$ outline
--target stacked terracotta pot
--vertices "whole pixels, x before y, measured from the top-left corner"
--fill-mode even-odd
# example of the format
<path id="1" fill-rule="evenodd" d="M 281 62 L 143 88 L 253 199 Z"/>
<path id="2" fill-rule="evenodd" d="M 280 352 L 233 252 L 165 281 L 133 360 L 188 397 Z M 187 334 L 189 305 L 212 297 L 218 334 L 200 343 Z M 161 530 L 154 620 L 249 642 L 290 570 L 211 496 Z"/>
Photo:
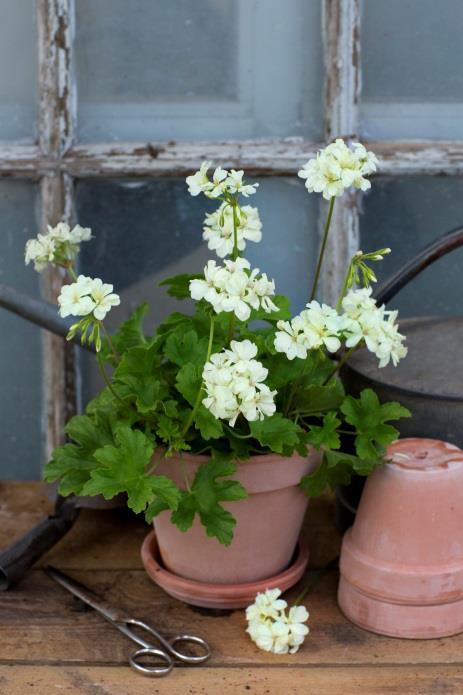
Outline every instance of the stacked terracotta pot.
<path id="1" fill-rule="evenodd" d="M 366 629 L 385 635 L 412 638 L 432 638 L 452 635 L 463 631 L 463 451 L 449 443 L 428 439 L 403 439 L 388 448 L 389 463 L 373 473 L 366 483 L 354 525 L 344 536 L 340 566 L 341 576 L 338 598 L 341 609 L 352 622 Z"/>

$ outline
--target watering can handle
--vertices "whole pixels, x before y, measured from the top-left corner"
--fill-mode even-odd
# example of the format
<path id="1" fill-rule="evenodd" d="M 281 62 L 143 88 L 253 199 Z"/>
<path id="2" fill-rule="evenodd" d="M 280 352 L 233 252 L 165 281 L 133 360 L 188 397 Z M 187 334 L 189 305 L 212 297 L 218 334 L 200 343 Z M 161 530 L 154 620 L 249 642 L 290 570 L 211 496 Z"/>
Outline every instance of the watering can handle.
<path id="1" fill-rule="evenodd" d="M 392 298 L 415 277 L 435 261 L 456 249 L 463 246 L 463 227 L 458 227 L 432 242 L 425 247 L 412 259 L 406 263 L 392 276 L 383 283 L 375 294 L 375 297 L 378 304 L 385 304 Z"/>

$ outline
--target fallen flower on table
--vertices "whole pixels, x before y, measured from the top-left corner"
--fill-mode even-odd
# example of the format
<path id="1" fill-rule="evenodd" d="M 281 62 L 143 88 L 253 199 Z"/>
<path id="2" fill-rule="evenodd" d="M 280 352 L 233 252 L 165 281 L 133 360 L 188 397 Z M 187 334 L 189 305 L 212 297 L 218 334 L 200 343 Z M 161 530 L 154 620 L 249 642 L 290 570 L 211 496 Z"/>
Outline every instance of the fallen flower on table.
<path id="1" fill-rule="evenodd" d="M 296 653 L 309 632 L 309 627 L 304 624 L 309 618 L 309 614 L 304 606 L 292 606 L 286 614 L 288 606 L 286 601 L 280 598 L 282 592 L 278 588 L 257 594 L 255 602 L 246 609 L 246 616 L 248 623 L 247 632 L 258 647 L 262 650 L 278 654 Z"/>

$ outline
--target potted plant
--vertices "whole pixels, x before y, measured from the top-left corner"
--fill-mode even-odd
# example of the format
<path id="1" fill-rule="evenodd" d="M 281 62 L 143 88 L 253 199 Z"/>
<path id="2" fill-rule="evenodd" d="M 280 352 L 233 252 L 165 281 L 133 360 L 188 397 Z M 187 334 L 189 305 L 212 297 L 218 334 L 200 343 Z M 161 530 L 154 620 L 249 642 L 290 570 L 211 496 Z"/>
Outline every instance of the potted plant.
<path id="1" fill-rule="evenodd" d="M 256 588 L 269 586 L 269 580 L 290 565 L 309 497 L 320 494 L 327 486 L 347 482 L 353 472 L 366 475 L 383 462 L 384 448 L 398 436 L 389 422 L 409 414 L 396 403 L 380 404 L 373 390 L 364 390 L 358 399 L 345 394 L 337 372 L 354 349 L 364 344 L 377 355 L 382 366 L 407 354 L 396 323 L 397 313 L 375 305 L 370 286 L 375 277 L 369 263 L 380 260 L 388 248 L 369 254 L 357 253 L 349 264 L 336 308 L 321 304 L 315 299 L 335 200 L 347 187 L 370 188 L 367 176 L 376 169 L 376 157 L 358 142 L 350 147 L 338 139 L 312 158 L 299 173 L 309 191 L 321 192 L 330 203 L 315 276 L 306 308 L 298 316 L 291 316 L 288 298 L 275 294 L 275 283 L 243 257 L 247 242 L 259 242 L 262 234 L 258 210 L 245 203 L 258 187 L 243 180 L 243 171 L 215 169 L 211 177 L 207 161 L 187 181 L 190 194 L 218 200 L 218 210 L 206 216 L 203 238 L 221 260 L 210 260 L 201 274 L 175 276 L 160 283 L 178 300 L 191 297 L 196 301 L 194 314 L 173 313 L 148 336 L 141 327 L 147 306 L 143 305 L 111 336 L 105 328 L 104 317 L 120 300 L 110 284 L 75 273 L 79 245 L 91 238 L 90 230 L 61 224 L 27 243 L 26 258 L 40 271 L 50 263 L 64 267 L 72 282 L 64 286 L 58 299 L 60 315 L 77 317 L 68 335 L 93 345 L 106 386 L 66 427 L 69 442 L 55 450 L 45 470 L 46 481 L 58 481 L 61 494 L 102 495 L 107 499 L 126 492 L 128 506 L 155 526 L 162 561 L 171 573 L 209 585 L 258 581 Z M 341 452 L 340 434 L 346 432 L 355 440 L 356 456 Z"/>

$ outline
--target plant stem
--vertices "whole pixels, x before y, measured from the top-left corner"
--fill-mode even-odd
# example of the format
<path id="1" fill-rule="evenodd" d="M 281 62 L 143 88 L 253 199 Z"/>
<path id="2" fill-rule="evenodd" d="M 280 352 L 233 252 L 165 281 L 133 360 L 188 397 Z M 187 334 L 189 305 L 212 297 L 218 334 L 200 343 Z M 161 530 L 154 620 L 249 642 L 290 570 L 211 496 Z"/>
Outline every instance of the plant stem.
<path id="1" fill-rule="evenodd" d="M 65 267 L 72 279 L 75 283 L 77 280 L 77 276 L 72 266 L 73 265 L 67 265 Z"/>
<path id="2" fill-rule="evenodd" d="M 319 255 L 314 279 L 313 283 L 310 298 L 310 302 L 315 298 L 319 280 L 322 265 L 332 218 L 334 205 L 335 201 L 335 196 L 330 199 L 328 214 L 325 224 L 323 237 Z"/>
<path id="3" fill-rule="evenodd" d="M 102 358 L 99 352 L 96 356 L 100 372 L 106 385 L 110 391 L 115 397 L 118 400 L 125 406 L 125 404 L 123 400 L 115 390 L 111 383 L 111 382 L 106 372 Z"/>
<path id="4" fill-rule="evenodd" d="M 348 289 L 351 270 L 352 261 L 351 261 L 346 272 L 343 284 L 339 298 L 336 305 L 336 309 L 339 314 L 342 306 L 342 302 L 346 294 Z"/>
<path id="5" fill-rule="evenodd" d="M 112 353 L 117 360 L 120 360 L 120 356 L 118 352 L 115 347 L 114 343 L 111 336 L 103 322 L 104 321 L 99 321 L 99 323 L 104 332 L 107 339 L 112 352 Z"/>
<path id="6" fill-rule="evenodd" d="M 237 198 L 232 198 L 230 204 L 232 208 L 233 228 L 233 245 L 232 258 L 235 262 L 239 256 L 238 241 L 237 233 L 239 221 L 237 215 L 237 206 L 238 208 Z M 233 338 L 234 334 L 236 319 L 235 314 L 232 312 L 229 319 L 228 340 L 229 344 Z"/>
<path id="7" fill-rule="evenodd" d="M 239 255 L 237 231 L 239 222 L 237 214 L 237 210 L 238 204 L 236 197 L 232 199 L 231 207 L 232 205 L 233 227 L 233 247 L 232 258 L 235 262 Z"/>
<path id="8" fill-rule="evenodd" d="M 182 437 L 184 437 L 190 427 L 192 423 L 197 410 L 199 406 L 201 401 L 201 397 L 203 389 L 203 382 L 201 379 L 201 384 L 199 389 L 194 403 L 193 408 L 181 433 Z M 214 318 L 215 317 L 211 316 L 209 338 L 205 363 L 207 363 L 210 357 L 212 351 L 212 347 L 214 334 Z"/>
<path id="9" fill-rule="evenodd" d="M 323 386 L 327 384 L 346 362 L 352 354 L 357 348 L 357 346 L 355 346 L 346 351 L 333 370 L 328 376 L 323 383 Z"/>

